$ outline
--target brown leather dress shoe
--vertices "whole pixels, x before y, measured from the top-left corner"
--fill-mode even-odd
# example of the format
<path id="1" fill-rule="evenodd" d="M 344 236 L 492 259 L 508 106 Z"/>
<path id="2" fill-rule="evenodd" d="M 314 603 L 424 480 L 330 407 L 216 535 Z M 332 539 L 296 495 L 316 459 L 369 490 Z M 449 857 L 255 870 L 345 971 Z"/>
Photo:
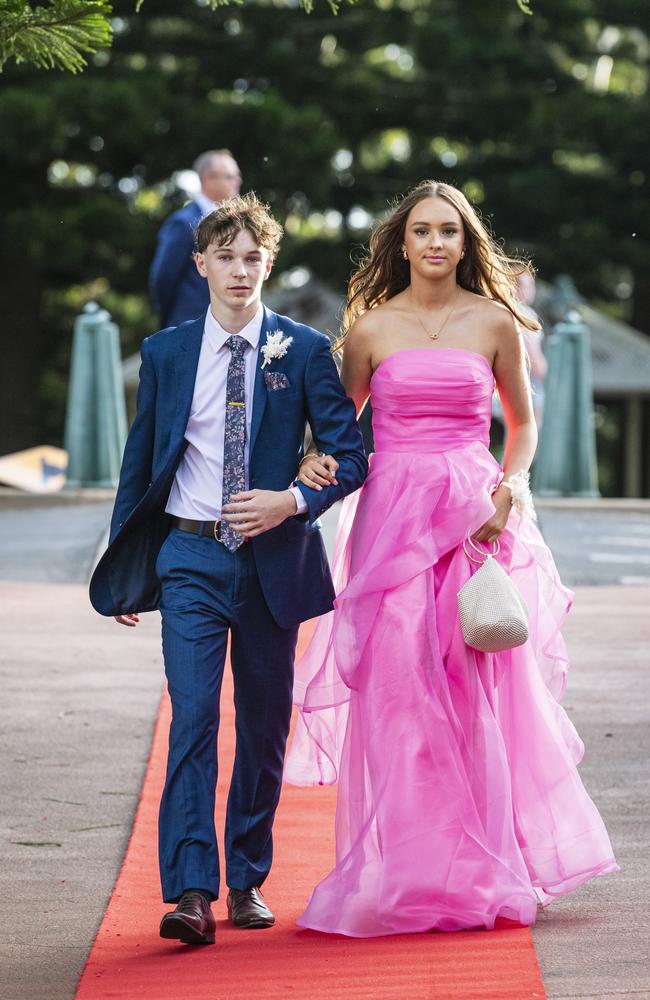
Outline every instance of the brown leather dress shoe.
<path id="1" fill-rule="evenodd" d="M 210 904 L 200 892 L 188 891 L 183 894 L 175 910 L 166 914 L 162 919 L 160 926 L 160 934 L 161 938 L 179 940 L 184 943 L 200 945 L 207 944 L 214 944 L 216 923 Z"/>
<path id="2" fill-rule="evenodd" d="M 264 902 L 259 888 L 253 887 L 246 890 L 230 889 L 228 894 L 227 903 L 229 917 L 234 926 L 245 929 L 260 929 L 270 927 L 275 923 L 275 916 Z"/>

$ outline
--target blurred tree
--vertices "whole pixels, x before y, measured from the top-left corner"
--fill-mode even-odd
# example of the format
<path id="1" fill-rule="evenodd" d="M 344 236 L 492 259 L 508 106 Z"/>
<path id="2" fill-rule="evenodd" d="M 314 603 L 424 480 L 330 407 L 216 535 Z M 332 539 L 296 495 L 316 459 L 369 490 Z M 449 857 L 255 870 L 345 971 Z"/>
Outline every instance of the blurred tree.
<path id="1" fill-rule="evenodd" d="M 110 46 L 112 38 L 110 19 L 112 8 L 106 0 L 47 0 L 48 7 L 34 7 L 26 0 L 0 0 L 0 71 L 8 59 L 13 58 L 19 63 L 30 63 L 44 69 L 63 69 L 76 73 L 87 65 L 85 55 Z M 203 5 L 215 10 L 220 7 L 229 5 L 230 0 L 206 0 Z M 532 14 L 528 0 L 515 0 L 520 10 L 527 14 Z M 299 4 L 309 13 L 313 12 L 315 0 L 299 0 Z M 343 0 L 327 0 L 331 12 L 337 14 Z M 145 0 L 135 0 L 135 10 L 139 13 Z M 357 0 L 344 0 L 351 5 Z"/>
<path id="2" fill-rule="evenodd" d="M 19 63 L 28 63 L 43 69 L 61 69 L 76 73 L 87 65 L 86 55 L 110 46 L 112 39 L 111 21 L 112 5 L 105 0 L 46 0 L 48 5 L 35 7 L 27 0 L 0 0 L 0 70 L 10 58 Z M 205 4 L 214 10 L 222 6 L 228 6 L 231 0 L 206 0 Z M 330 10 L 336 14 L 342 2 L 352 3 L 356 0 L 327 0 Z M 314 0 L 299 0 L 301 6 L 310 14 L 314 7 Z M 528 0 L 516 0 L 522 10 L 532 14 L 527 8 Z M 139 13 L 145 0 L 134 0 L 134 10 Z"/>
<path id="3" fill-rule="evenodd" d="M 541 0 L 530 18 L 503 0 L 363 0 L 334 17 L 324 5 L 309 17 L 290 17 L 273 1 L 210 11 L 208 1 L 146 0 L 143 16 L 134 13 L 132 0 L 114 3 L 113 49 L 97 53 L 82 78 L 40 73 L 23 65 L 6 67 L 0 112 L 5 157 L 0 191 L 2 350 L 0 452 L 43 440 L 60 441 L 72 314 L 91 296 L 110 308 L 122 330 L 125 351 L 135 350 L 141 337 L 156 328 L 145 297 L 147 271 L 161 219 L 186 199 L 183 172 L 200 150 L 226 145 L 236 152 L 246 184 L 270 200 L 287 233 L 275 273 L 305 267 L 343 291 L 354 256 L 389 199 L 427 175 L 457 183 L 479 205 L 511 248 L 531 253 L 545 277 L 568 270 L 582 292 L 650 329 L 648 219 L 650 152 L 646 140 L 650 6 L 618 0 L 615 10 L 604 0 Z"/>

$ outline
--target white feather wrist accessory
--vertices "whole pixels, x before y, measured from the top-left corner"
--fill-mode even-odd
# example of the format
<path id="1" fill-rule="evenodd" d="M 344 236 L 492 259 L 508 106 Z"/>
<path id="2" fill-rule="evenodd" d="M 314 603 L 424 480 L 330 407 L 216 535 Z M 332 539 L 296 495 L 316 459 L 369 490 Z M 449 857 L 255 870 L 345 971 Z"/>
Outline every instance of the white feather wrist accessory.
<path id="1" fill-rule="evenodd" d="M 500 485 L 504 486 L 510 490 L 511 494 L 511 501 L 512 505 L 522 517 L 528 517 L 535 521 L 537 517 L 530 488 L 530 477 L 527 471 L 521 470 L 507 479 L 503 479 Z"/>

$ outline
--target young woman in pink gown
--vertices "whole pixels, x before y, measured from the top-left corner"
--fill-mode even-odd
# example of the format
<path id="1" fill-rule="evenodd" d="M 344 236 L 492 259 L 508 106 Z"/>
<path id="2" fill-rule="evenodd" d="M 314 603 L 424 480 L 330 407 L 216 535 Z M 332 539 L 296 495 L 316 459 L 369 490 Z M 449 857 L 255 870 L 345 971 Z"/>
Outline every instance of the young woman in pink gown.
<path id="1" fill-rule="evenodd" d="M 376 448 L 364 488 L 344 502 L 333 561 L 338 595 L 334 612 L 319 620 L 310 646 L 297 668 L 295 697 L 300 713 L 284 776 L 296 784 L 339 784 L 336 823 L 336 866 L 315 889 L 299 925 L 321 931 L 361 936 L 493 926 L 499 915 L 527 925 L 535 920 L 537 904 L 569 892 L 593 876 L 618 870 L 605 828 L 576 771 L 584 746 L 560 704 L 568 663 L 560 630 L 572 600 L 531 517 L 519 515 L 506 481 L 530 467 L 537 441 L 521 327 L 535 323 L 517 310 L 513 281 L 526 265 L 505 257 L 461 192 L 449 185 L 425 182 L 408 194 L 372 235 L 369 258 L 352 279 L 346 316 L 342 379 L 359 412 L 370 395 Z M 479 653 L 463 642 L 456 594 L 476 569 L 462 547 L 469 534 L 477 544 L 500 540 L 499 559 L 525 599 L 529 613 L 529 640 L 521 647 L 494 654 Z M 508 429 L 503 469 L 488 451 L 492 396 L 497 386 Z M 303 463 L 300 480 L 316 489 L 326 483 L 337 464 L 313 455 Z"/>

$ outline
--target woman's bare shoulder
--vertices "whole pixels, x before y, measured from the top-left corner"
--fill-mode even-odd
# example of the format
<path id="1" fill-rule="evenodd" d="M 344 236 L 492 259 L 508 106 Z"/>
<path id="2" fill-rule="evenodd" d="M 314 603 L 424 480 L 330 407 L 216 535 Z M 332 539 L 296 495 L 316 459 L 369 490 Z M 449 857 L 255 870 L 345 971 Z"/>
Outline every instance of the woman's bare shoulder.
<path id="1" fill-rule="evenodd" d="M 360 315 L 353 323 L 347 335 L 347 339 L 356 342 L 362 342 L 385 332 L 390 325 L 396 314 L 396 307 L 390 302 L 386 302 L 372 308 Z"/>
<path id="2" fill-rule="evenodd" d="M 511 311 L 503 304 L 493 299 L 488 298 L 475 293 L 467 293 L 468 297 L 466 301 L 475 318 L 480 321 L 481 329 L 488 335 L 513 338 L 516 340 L 519 335 L 519 329 L 515 318 Z"/>

